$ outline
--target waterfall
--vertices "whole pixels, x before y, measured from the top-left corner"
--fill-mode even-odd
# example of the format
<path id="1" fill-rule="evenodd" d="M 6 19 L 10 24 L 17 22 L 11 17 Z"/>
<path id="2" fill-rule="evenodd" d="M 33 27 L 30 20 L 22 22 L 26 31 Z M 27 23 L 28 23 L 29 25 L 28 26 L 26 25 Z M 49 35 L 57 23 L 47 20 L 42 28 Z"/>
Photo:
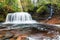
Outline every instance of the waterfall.
<path id="1" fill-rule="evenodd" d="M 50 14 L 48 18 L 49 19 L 52 17 L 54 12 L 53 9 L 52 5 L 50 5 L 49 11 L 50 9 Z"/>
<path id="2" fill-rule="evenodd" d="M 39 0 L 31 0 L 31 3 L 35 5 L 36 6 L 37 5 L 37 1 Z"/>
<path id="3" fill-rule="evenodd" d="M 30 14 L 26 12 L 18 12 L 14 13 L 10 13 L 7 15 L 5 23 L 8 24 L 8 23 L 11 24 L 25 24 L 34 23 L 38 23 L 34 20 L 33 20 Z"/>

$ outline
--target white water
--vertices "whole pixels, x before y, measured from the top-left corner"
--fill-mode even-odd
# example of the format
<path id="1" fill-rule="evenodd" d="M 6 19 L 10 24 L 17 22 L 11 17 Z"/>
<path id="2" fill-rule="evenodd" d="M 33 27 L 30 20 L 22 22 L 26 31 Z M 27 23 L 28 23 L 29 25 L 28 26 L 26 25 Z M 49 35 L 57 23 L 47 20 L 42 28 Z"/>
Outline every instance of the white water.
<path id="1" fill-rule="evenodd" d="M 26 24 L 37 23 L 35 20 L 33 20 L 30 14 L 26 12 L 18 12 L 14 13 L 9 13 L 6 18 L 6 22 L 5 20 L 4 24 Z"/>
<path id="2" fill-rule="evenodd" d="M 37 1 L 39 0 L 31 0 L 31 3 L 35 5 L 36 6 L 37 5 Z"/>
<path id="3" fill-rule="evenodd" d="M 39 38 L 31 37 L 27 37 L 27 39 L 32 40 L 39 40 Z"/>
<path id="4" fill-rule="evenodd" d="M 27 39 L 32 40 L 60 40 L 60 35 L 56 35 L 56 36 L 52 38 L 48 37 L 43 38 L 37 37 L 27 37 Z"/>

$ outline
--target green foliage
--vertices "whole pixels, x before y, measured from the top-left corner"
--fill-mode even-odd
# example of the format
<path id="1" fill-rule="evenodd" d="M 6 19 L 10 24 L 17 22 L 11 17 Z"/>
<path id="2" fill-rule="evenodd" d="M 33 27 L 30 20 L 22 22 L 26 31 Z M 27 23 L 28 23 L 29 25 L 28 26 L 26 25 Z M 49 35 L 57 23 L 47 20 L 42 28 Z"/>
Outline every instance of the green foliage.
<path id="1" fill-rule="evenodd" d="M 45 9 L 46 11 L 46 6 L 39 6 L 41 7 L 36 10 L 37 13 L 42 13 Z"/>
<path id="2" fill-rule="evenodd" d="M 11 6 L 12 10 L 16 12 L 16 11 L 20 11 L 20 8 L 18 8 L 17 0 L 8 0 L 6 1 L 8 6 Z"/>
<path id="3" fill-rule="evenodd" d="M 31 2 L 31 0 L 22 0 L 22 3 L 23 11 L 27 12 L 29 10 L 33 10 L 34 8 L 34 6 Z"/>
<path id="4" fill-rule="evenodd" d="M 51 0 L 52 2 L 51 3 L 54 8 L 54 13 L 59 15 L 60 13 L 60 0 Z"/>
<path id="5" fill-rule="evenodd" d="M 6 17 L 7 13 L 11 12 L 20 11 L 20 10 L 17 6 L 16 0 L 6 0 L 2 2 L 0 2 L 0 21 L 4 21 L 5 17 Z"/>
<path id="6" fill-rule="evenodd" d="M 42 5 L 50 4 L 51 2 L 51 0 L 40 0 L 37 2 L 37 6 Z"/>
<path id="7" fill-rule="evenodd" d="M 0 7 L 1 9 L 4 5 L 4 3 L 0 2 Z"/>

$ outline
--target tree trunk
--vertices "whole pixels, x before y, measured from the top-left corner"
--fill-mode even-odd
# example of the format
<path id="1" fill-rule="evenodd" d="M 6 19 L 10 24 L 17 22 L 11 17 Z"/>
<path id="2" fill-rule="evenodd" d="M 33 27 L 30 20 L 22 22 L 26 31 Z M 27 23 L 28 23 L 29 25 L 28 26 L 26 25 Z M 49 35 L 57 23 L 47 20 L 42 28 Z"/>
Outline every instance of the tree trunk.
<path id="1" fill-rule="evenodd" d="M 22 3 L 21 5 L 21 0 L 18 0 L 18 8 L 22 9 L 21 10 L 21 12 L 23 12 Z"/>

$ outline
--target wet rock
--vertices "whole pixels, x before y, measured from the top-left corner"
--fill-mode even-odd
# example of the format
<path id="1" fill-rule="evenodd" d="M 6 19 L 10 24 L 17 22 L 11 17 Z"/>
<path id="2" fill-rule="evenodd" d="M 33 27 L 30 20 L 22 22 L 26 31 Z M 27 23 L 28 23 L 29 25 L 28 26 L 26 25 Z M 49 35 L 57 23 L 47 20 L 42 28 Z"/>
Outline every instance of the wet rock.
<path id="1" fill-rule="evenodd" d="M 3 38 L 4 36 L 5 35 L 0 35 L 0 38 Z"/>
<path id="2" fill-rule="evenodd" d="M 15 38 L 10 38 L 10 40 L 15 40 Z"/>
<path id="3" fill-rule="evenodd" d="M 0 40 L 3 40 L 1 37 Z"/>
<path id="4" fill-rule="evenodd" d="M 2 39 L 5 40 L 9 40 L 7 37 L 6 39 Z"/>
<path id="5" fill-rule="evenodd" d="M 5 37 L 3 38 L 10 38 L 14 36 L 12 33 L 8 32 L 6 32 L 5 36 L 4 34 Z"/>
<path id="6" fill-rule="evenodd" d="M 25 34 L 21 34 L 23 35 L 19 35 L 16 40 L 27 40 L 26 36 L 27 38 L 27 35 Z"/>
<path id="7" fill-rule="evenodd" d="M 21 34 L 16 34 L 15 33 L 14 38 L 16 38 Z"/>

